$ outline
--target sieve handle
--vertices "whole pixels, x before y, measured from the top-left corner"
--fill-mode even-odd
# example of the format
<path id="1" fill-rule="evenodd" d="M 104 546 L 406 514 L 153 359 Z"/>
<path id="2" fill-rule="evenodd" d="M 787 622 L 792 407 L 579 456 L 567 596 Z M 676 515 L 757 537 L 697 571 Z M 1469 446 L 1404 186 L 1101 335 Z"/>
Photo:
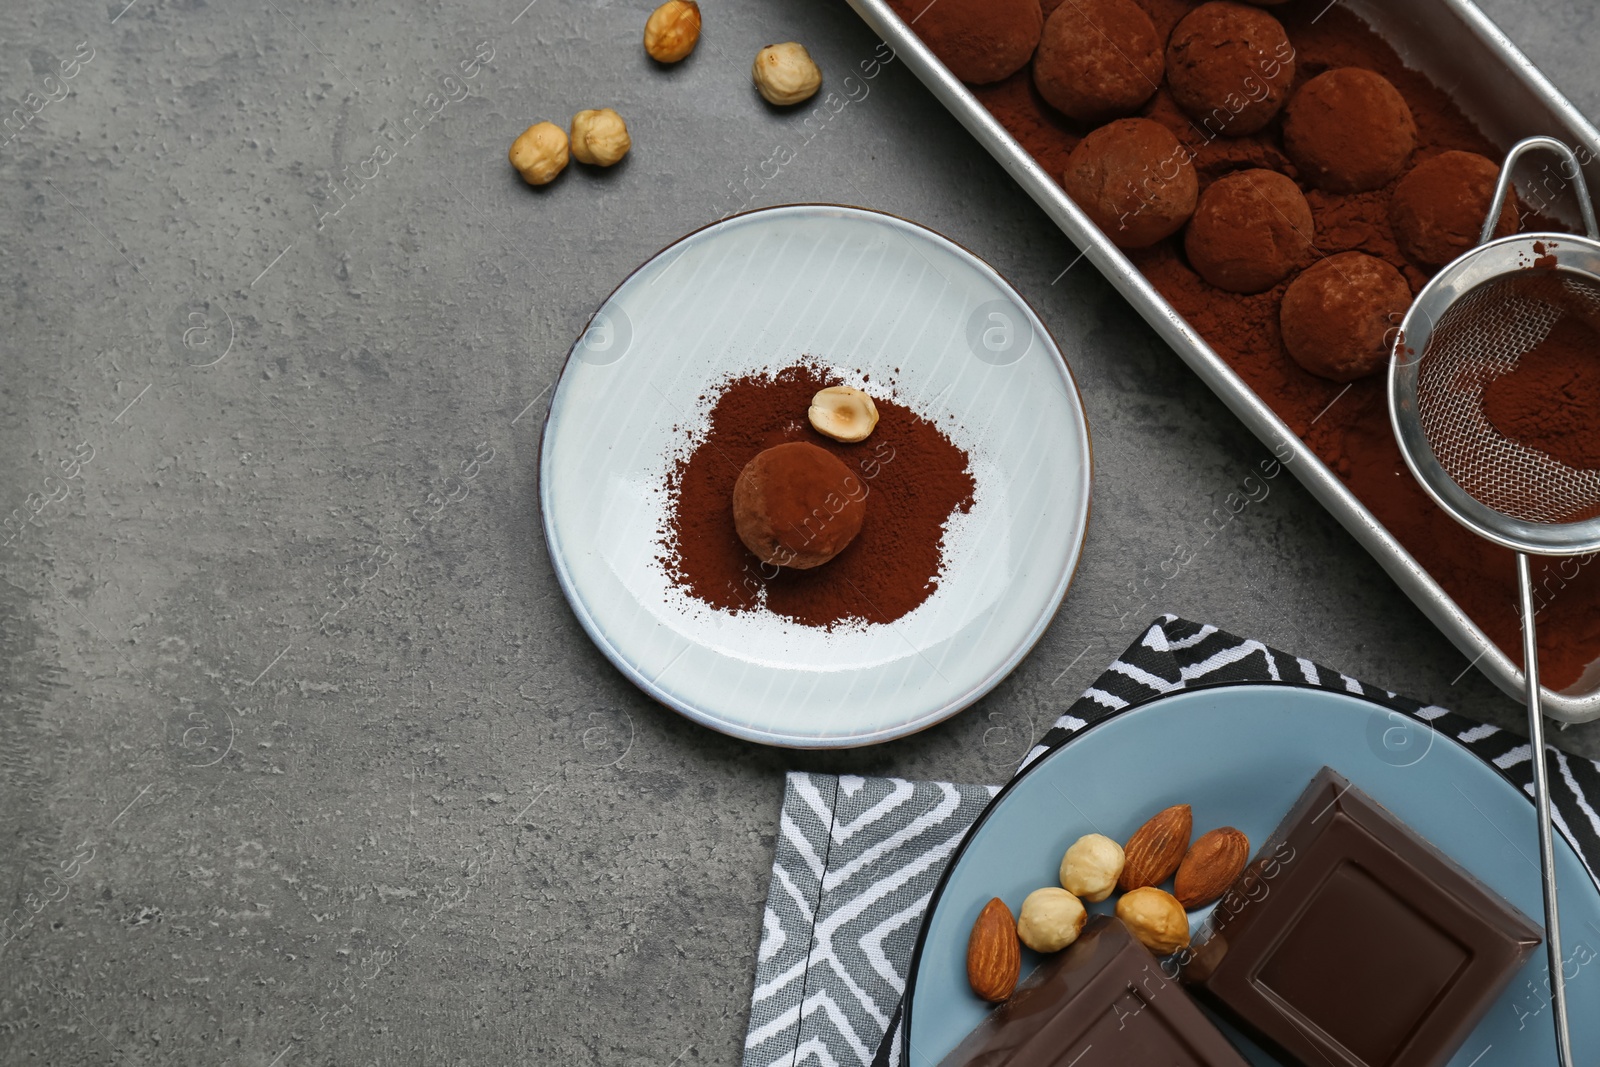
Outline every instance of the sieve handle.
<path id="1" fill-rule="evenodd" d="M 1593 240 L 1600 240 L 1600 230 L 1580 164 L 1573 150 L 1565 143 L 1550 136 L 1533 136 L 1520 141 L 1510 149 L 1500 170 L 1489 212 L 1480 233 L 1478 245 L 1485 244 L 1491 240 L 1511 187 L 1514 166 L 1521 156 L 1531 150 L 1541 148 L 1559 155 L 1571 168 L 1571 174 L 1562 173 L 1561 177 L 1575 186 L 1576 197 L 1588 237 Z"/>
<path id="2" fill-rule="evenodd" d="M 1527 554 L 1518 552 L 1517 559 L 1522 626 L 1525 688 L 1539 847 L 1545 923 L 1545 942 L 1559 1067 L 1574 1067 L 1572 1051 L 1559 919 L 1558 895 L 1538 661 L 1538 649 L 1530 562 Z"/>

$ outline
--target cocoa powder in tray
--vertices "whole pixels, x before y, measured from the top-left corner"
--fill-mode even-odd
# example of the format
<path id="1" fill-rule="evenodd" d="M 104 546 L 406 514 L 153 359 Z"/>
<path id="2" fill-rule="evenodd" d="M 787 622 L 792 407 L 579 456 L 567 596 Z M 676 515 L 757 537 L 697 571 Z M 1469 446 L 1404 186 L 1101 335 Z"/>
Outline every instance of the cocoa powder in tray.
<path id="1" fill-rule="evenodd" d="M 1515 663 L 1522 660 L 1514 556 L 1465 530 L 1437 508 L 1405 467 L 1390 429 L 1382 376 L 1357 381 L 1349 387 L 1314 376 L 1289 359 L 1279 334 L 1278 309 L 1287 281 L 1261 294 L 1243 296 L 1216 289 L 1202 280 L 1185 261 L 1181 233 L 1150 248 L 1128 253 L 1135 265 L 1255 392 L 1259 394 Z M 1296 50 L 1296 86 L 1333 67 L 1371 68 L 1390 80 L 1405 98 L 1418 124 L 1418 145 L 1410 166 L 1448 150 L 1472 151 L 1497 160 L 1501 155 L 1440 88 L 1403 64 L 1393 49 L 1348 10 L 1320 3 L 1276 5 L 1268 10 L 1282 21 Z M 1546 684 L 1557 690 L 1573 685 L 1600 653 L 1600 569 L 1585 559 L 1535 562 L 1541 661 Z M 1391 185 L 1371 192 L 1346 195 L 1306 189 L 1316 225 L 1316 250 L 1324 256 L 1353 249 L 1382 258 L 1401 270 L 1415 293 L 1433 273 L 1405 259 L 1388 222 Z M 1256 134 L 1240 137 L 1212 136 L 1179 110 L 1165 84 L 1140 113 L 1163 124 L 1193 150 L 1201 189 L 1228 172 L 1260 166 L 1300 178 L 1282 149 L 1278 119 Z M 1070 150 L 1091 127 L 1070 122 L 1042 101 L 1026 69 L 1000 83 L 971 89 L 979 100 L 1058 181 Z M 1139 0 L 1163 39 L 1193 6 L 1185 0 Z M 1523 230 L 1561 230 L 1552 220 L 1526 215 Z"/>

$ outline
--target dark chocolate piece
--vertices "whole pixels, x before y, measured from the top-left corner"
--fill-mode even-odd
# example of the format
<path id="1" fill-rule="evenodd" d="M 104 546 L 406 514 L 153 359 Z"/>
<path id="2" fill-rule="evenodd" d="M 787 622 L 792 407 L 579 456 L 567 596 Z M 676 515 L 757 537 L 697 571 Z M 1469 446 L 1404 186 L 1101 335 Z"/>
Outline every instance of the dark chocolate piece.
<path id="1" fill-rule="evenodd" d="M 1268 1050 L 1289 1062 L 1326 1067 L 1431 1067 L 1446 1064 L 1541 940 L 1540 928 L 1334 771 L 1323 768 L 1207 921 L 1183 963 L 1181 978 L 1201 998 Z"/>
<path id="2" fill-rule="evenodd" d="M 941 1063 L 941 1067 L 1133 1067 L 1248 1067 L 1245 1061 L 1176 981 L 1174 968 L 1164 974 L 1161 963 L 1113 916 L 1095 916 L 1072 945 L 1049 958 L 1025 978 L 1011 998 L 997 1008 Z"/>

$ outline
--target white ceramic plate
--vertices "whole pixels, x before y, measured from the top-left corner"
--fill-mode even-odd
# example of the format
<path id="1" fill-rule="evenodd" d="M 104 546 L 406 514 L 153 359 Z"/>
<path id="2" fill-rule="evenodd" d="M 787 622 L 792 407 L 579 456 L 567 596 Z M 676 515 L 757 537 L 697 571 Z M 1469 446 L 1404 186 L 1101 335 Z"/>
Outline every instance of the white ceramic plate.
<path id="1" fill-rule="evenodd" d="M 975 917 L 989 899 L 998 895 L 1015 911 L 1033 888 L 1056 884 L 1062 853 L 1082 833 L 1097 832 L 1125 841 L 1149 813 L 1178 802 L 1193 805 L 1196 833 L 1226 824 L 1239 828 L 1259 848 L 1321 767 L 1328 764 L 1541 926 L 1542 898 L 1533 807 L 1518 790 L 1457 741 L 1395 711 L 1347 694 L 1296 687 L 1258 685 L 1217 687 L 1174 693 L 1097 723 L 1038 760 L 1000 793 L 974 825 L 936 888 L 915 950 L 905 1003 L 907 1067 L 934 1067 L 982 1020 L 990 1009 L 970 993 L 965 970 L 966 943 Z M 1564 837 L 1556 845 L 1564 956 L 1571 964 L 1568 986 L 1573 1044 L 1578 1064 L 1600 1063 L 1600 969 L 1593 949 L 1600 931 L 1600 891 Z M 1551 1018 L 1540 992 L 1547 977 L 1546 952 L 1538 949 L 1452 1059 L 1449 1067 L 1525 1067 L 1556 1064 Z M 1268 1067 L 1279 1063 L 1223 1024 L 1250 1064 Z M 1042 958 L 1024 949 L 1024 975 Z M 1112 913 L 1114 901 L 1089 906 L 1091 913 Z M 1197 930 L 1210 908 L 1191 913 L 1191 927 Z"/>
<path id="2" fill-rule="evenodd" d="M 550 555 L 564 592 L 589 636 L 613 663 L 651 696 L 700 723 L 747 740 L 797 747 L 844 747 L 882 742 L 930 726 L 973 702 L 1013 669 L 1042 633 L 1066 592 L 1080 553 L 1088 518 L 1091 466 L 1086 418 L 1072 377 L 1043 324 L 998 274 L 967 251 L 924 228 L 883 214 L 847 207 L 796 204 L 739 215 L 695 232 L 657 255 L 622 283 L 597 312 L 570 354 L 548 412 L 540 461 L 540 497 Z M 858 371 L 897 385 L 898 397 L 966 450 L 977 486 L 973 509 L 948 524 L 939 588 L 923 605 L 894 623 L 818 630 L 761 610 L 732 615 L 694 600 L 672 584 L 657 557 L 669 503 L 664 480 L 687 430 L 703 431 L 715 389 L 730 376 L 789 365 L 809 355 L 859 385 Z"/>

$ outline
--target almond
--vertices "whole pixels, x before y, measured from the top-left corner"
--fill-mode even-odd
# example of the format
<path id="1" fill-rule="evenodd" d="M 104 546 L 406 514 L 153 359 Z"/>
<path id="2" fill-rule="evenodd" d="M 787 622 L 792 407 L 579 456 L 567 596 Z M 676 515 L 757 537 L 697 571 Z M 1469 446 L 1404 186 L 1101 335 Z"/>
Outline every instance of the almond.
<path id="1" fill-rule="evenodd" d="M 1250 842 L 1244 833 L 1232 827 L 1222 827 L 1208 832 L 1195 840 L 1180 864 L 1175 876 L 1174 895 L 1186 909 L 1193 910 L 1219 899 L 1243 872 L 1249 860 Z"/>
<path id="2" fill-rule="evenodd" d="M 1155 815 L 1134 833 L 1125 846 L 1125 864 L 1118 881 L 1118 887 L 1124 891 L 1161 884 L 1174 874 L 1188 849 L 1192 825 L 1192 811 L 1188 804 L 1180 804 L 1165 809 Z"/>
<path id="3" fill-rule="evenodd" d="M 1019 976 L 1021 963 L 1020 946 L 1013 916 L 1002 900 L 994 897 L 983 909 L 974 925 L 969 938 L 967 961 L 968 978 L 972 989 L 982 999 L 995 1003 L 1006 1000 L 1014 990 Z"/>

